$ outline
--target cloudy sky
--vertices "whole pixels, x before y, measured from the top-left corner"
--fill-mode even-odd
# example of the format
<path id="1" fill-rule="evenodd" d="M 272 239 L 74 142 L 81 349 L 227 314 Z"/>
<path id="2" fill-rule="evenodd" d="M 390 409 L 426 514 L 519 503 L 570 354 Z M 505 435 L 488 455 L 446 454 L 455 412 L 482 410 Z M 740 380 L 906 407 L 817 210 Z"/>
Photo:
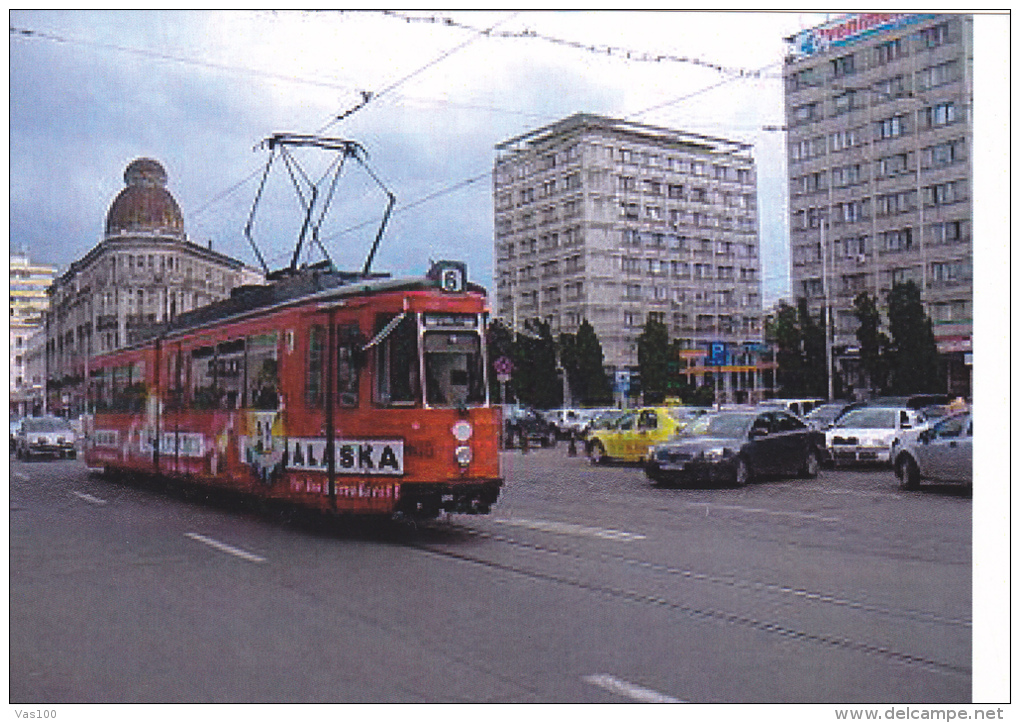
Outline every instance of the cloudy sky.
<path id="1" fill-rule="evenodd" d="M 373 268 L 398 274 L 423 272 L 432 258 L 456 257 L 467 260 L 473 280 L 491 286 L 493 229 L 491 179 L 495 144 L 580 110 L 754 143 L 759 172 L 759 209 L 766 304 L 789 290 L 783 135 L 764 128 L 783 124 L 781 65 L 787 35 L 825 20 L 825 15 L 802 13 L 515 12 L 415 13 L 350 12 L 16 11 L 10 13 L 10 225 L 12 248 L 64 267 L 99 242 L 110 203 L 123 186 L 123 170 L 135 157 L 152 156 L 164 165 L 191 239 L 256 265 L 243 231 L 269 154 L 259 143 L 275 132 L 323 134 L 361 142 L 377 177 L 396 194 L 397 204 Z M 350 163 L 321 231 L 330 255 L 341 268 L 361 267 L 385 207 L 385 196 L 366 173 Z M 255 219 L 254 237 L 272 269 L 286 265 L 298 235 L 302 213 L 283 166 L 275 163 Z M 326 176 L 328 156 L 307 154 L 298 159 L 314 181 Z M 336 117 L 359 104 L 364 90 L 376 94 L 371 102 L 339 122 Z"/>
<path id="2" fill-rule="evenodd" d="M 782 135 L 761 128 L 783 124 L 780 72 L 785 36 L 825 18 L 808 14 L 561 12 L 378 13 L 370 12 L 69 12 L 11 12 L 10 59 L 11 244 L 40 259 L 66 266 L 99 242 L 109 204 L 123 186 L 123 170 L 132 159 L 148 155 L 164 164 L 191 239 L 256 264 L 243 232 L 269 153 L 258 143 L 275 132 L 316 133 L 356 140 L 366 148 L 373 171 L 398 197 L 374 268 L 399 274 L 422 272 L 430 258 L 457 256 L 468 261 L 474 279 L 489 285 L 492 275 L 491 171 L 495 144 L 579 110 L 752 142 L 760 170 L 760 206 L 767 298 L 787 290 Z M 328 251 L 340 267 L 361 266 L 385 207 L 385 194 L 353 163 L 344 170 L 337 201 L 321 226 Z M 283 166 L 275 163 L 256 216 L 254 238 L 273 268 L 287 264 L 302 216 Z M 328 172 L 325 155 L 298 158 L 315 181 Z M 363 89 L 376 98 L 341 122 L 332 120 L 360 102 Z"/>

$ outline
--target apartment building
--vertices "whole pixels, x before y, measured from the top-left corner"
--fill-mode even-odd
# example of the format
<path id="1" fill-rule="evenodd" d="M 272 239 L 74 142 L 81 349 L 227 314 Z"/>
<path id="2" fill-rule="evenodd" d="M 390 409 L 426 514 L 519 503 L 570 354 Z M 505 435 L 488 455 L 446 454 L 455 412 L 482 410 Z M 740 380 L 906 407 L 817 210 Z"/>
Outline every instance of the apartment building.
<path id="1" fill-rule="evenodd" d="M 855 379 L 857 321 L 852 312 L 854 298 L 863 290 L 877 297 L 884 308 L 886 292 L 898 281 L 914 280 L 933 324 L 952 394 L 969 394 L 973 301 L 972 256 L 972 107 L 973 29 L 970 15 L 866 13 L 847 15 L 789 37 L 784 76 L 789 161 L 792 295 L 805 298 L 816 313 L 827 303 L 832 310 L 835 364 L 851 384 Z"/>
<path id="2" fill-rule="evenodd" d="M 761 286 L 755 164 L 749 145 L 719 138 L 581 113 L 498 144 L 494 171 L 495 273 L 497 314 L 517 329 L 528 319 L 547 320 L 554 333 L 575 331 L 586 318 L 599 334 L 609 371 L 637 369 L 637 339 L 649 315 L 664 323 L 687 351 L 691 377 L 701 384 L 712 371 L 720 373 L 727 398 L 750 398 L 761 384 L 757 355 L 762 337 Z M 713 355 L 714 367 L 705 366 L 710 349 L 726 349 L 725 356 Z"/>
<path id="3" fill-rule="evenodd" d="M 31 340 L 34 333 L 43 327 L 45 314 L 49 305 L 47 291 L 57 272 L 57 268 L 51 265 L 32 261 L 27 253 L 11 253 L 10 258 L 10 298 L 9 320 L 10 364 L 10 401 L 11 413 L 20 416 L 30 414 L 42 404 L 42 379 L 34 379 L 28 364 Z"/>
<path id="4" fill-rule="evenodd" d="M 160 162 L 144 158 L 130 162 L 124 174 L 125 186 L 110 205 L 101 242 L 58 277 L 49 290 L 51 304 L 47 322 L 45 361 L 50 410 L 74 414 L 85 410 L 84 386 L 90 357 L 136 343 L 152 327 L 173 319 L 176 315 L 227 297 L 236 286 L 263 283 L 263 275 L 237 260 L 187 239 L 183 217 L 177 202 L 166 188 L 167 176 Z"/>

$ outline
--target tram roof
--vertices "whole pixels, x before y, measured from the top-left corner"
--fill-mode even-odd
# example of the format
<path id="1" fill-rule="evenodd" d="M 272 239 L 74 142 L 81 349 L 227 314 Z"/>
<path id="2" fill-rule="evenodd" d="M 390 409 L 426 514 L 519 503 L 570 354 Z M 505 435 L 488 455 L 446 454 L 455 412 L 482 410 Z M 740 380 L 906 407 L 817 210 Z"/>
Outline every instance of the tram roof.
<path id="1" fill-rule="evenodd" d="M 315 266 L 289 273 L 279 272 L 270 275 L 271 284 L 242 286 L 233 289 L 229 297 L 181 314 L 167 322 L 150 327 L 142 338 L 128 349 L 143 345 L 158 337 L 164 337 L 244 316 L 254 312 L 310 301 L 318 302 L 358 295 L 370 295 L 392 291 L 434 289 L 439 288 L 436 280 L 428 276 L 393 278 L 387 273 L 365 274 L 339 271 Z M 469 282 L 464 290 L 485 293 L 485 288 Z"/>

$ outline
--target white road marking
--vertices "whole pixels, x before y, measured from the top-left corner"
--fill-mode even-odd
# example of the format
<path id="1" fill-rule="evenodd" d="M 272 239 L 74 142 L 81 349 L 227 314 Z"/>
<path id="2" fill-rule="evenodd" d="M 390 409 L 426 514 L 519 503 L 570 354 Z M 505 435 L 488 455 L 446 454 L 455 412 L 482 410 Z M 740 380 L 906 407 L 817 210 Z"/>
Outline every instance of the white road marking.
<path id="1" fill-rule="evenodd" d="M 825 522 L 839 522 L 841 518 L 828 517 L 812 513 L 805 513 L 792 511 L 772 510 L 761 508 L 752 508 L 735 505 L 721 505 L 709 503 L 687 503 L 687 507 L 700 508 L 705 507 L 706 517 L 711 509 L 727 510 L 757 514 L 762 514 L 818 520 Z"/>
<path id="2" fill-rule="evenodd" d="M 586 682 L 598 686 L 610 691 L 630 698 L 639 702 L 656 703 L 684 703 L 688 702 L 619 679 L 606 673 L 586 676 L 582 679 Z"/>
<path id="3" fill-rule="evenodd" d="M 73 491 L 73 494 L 83 500 L 92 504 L 99 505 L 103 505 L 108 504 L 106 500 L 93 496 L 89 494 L 77 491 Z"/>
<path id="4" fill-rule="evenodd" d="M 203 543 L 218 550 L 241 558 L 252 562 L 261 563 L 267 559 L 255 554 L 197 533 L 189 532 L 184 534 L 192 539 Z"/>
<path id="5" fill-rule="evenodd" d="M 13 476 L 23 481 L 30 481 L 30 479 L 27 475 L 17 472 L 13 472 Z"/>
<path id="6" fill-rule="evenodd" d="M 647 539 L 645 535 L 617 530 L 591 527 L 568 523 L 542 520 L 512 519 L 505 518 L 493 518 L 493 522 L 539 531 L 560 534 L 576 535 L 621 541 L 631 541 Z"/>

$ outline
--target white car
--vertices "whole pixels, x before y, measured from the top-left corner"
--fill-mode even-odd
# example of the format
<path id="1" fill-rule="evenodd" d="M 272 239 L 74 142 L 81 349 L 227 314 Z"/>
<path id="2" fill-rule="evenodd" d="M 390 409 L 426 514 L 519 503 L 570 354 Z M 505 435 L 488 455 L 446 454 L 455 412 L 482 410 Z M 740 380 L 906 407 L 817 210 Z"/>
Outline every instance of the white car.
<path id="1" fill-rule="evenodd" d="M 900 407 L 874 407 L 866 406 L 846 412 L 826 433 L 826 453 L 829 461 L 835 463 L 874 462 L 882 464 L 892 464 L 891 453 L 894 440 L 903 432 L 923 425 L 925 421 L 923 414 L 916 410 Z"/>
<path id="2" fill-rule="evenodd" d="M 55 417 L 42 417 L 40 418 L 27 418 L 23 420 L 15 438 L 15 449 L 16 457 L 21 460 L 30 460 L 37 456 L 50 456 L 60 458 L 76 458 L 76 446 L 77 438 L 73 430 L 66 420 Z"/>
<path id="3" fill-rule="evenodd" d="M 931 426 L 914 434 L 906 435 L 898 446 L 893 462 L 896 475 L 904 489 L 918 489 L 922 480 L 972 484 L 972 457 L 973 421 L 971 412 L 962 412 L 941 419 Z"/>

